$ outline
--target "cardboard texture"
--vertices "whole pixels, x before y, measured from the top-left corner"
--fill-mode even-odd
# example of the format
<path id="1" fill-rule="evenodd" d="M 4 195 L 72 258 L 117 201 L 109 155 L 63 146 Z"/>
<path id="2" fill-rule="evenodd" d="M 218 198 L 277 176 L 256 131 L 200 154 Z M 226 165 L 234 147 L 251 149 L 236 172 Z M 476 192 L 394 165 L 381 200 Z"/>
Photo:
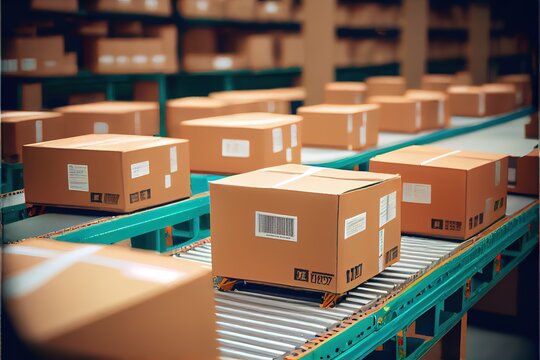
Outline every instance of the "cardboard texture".
<path id="1" fill-rule="evenodd" d="M 225 17 L 230 19 L 247 20 L 251 20 L 255 19 L 256 9 L 256 0 L 227 0 L 223 3 L 225 4 L 224 11 Z"/>
<path id="2" fill-rule="evenodd" d="M 276 68 L 276 62 L 274 54 L 274 36 L 267 34 L 252 34 L 243 39 L 241 47 L 241 53 L 243 53 L 247 61 L 247 67 L 254 70 Z"/>
<path id="3" fill-rule="evenodd" d="M 366 83 L 368 88 L 368 96 L 389 95 L 403 95 L 406 90 L 406 85 L 404 77 L 394 76 L 377 76 L 375 77 L 370 77 L 366 79 Z"/>
<path id="4" fill-rule="evenodd" d="M 352 42 L 347 39 L 337 39 L 334 43 L 334 65 L 337 67 L 347 67 L 352 65 Z"/>
<path id="5" fill-rule="evenodd" d="M 62 113 L 65 119 L 65 128 L 66 136 L 75 136 L 89 134 L 119 134 L 142 135 L 152 135 L 159 134 L 159 111 L 158 104 L 154 102 L 134 102 L 112 101 L 105 101 L 103 102 L 66 106 L 55 109 L 55 111 Z"/>
<path id="6" fill-rule="evenodd" d="M 470 72 L 466 71 L 459 71 L 454 74 L 455 77 L 454 82 L 455 85 L 465 85 L 470 86 L 468 85 L 473 85 L 472 76 Z"/>
<path id="7" fill-rule="evenodd" d="M 256 2 L 256 19 L 264 21 L 290 21 L 292 14 L 292 0 L 264 0 Z"/>
<path id="8" fill-rule="evenodd" d="M 105 20 L 87 20 L 85 21 L 81 21 L 77 22 L 77 35 L 84 36 L 100 36 L 104 37 L 108 35 L 109 31 L 109 23 Z"/>
<path id="9" fill-rule="evenodd" d="M 508 192 L 529 195 L 539 195 L 539 151 L 538 147 L 522 157 L 510 156 L 508 170 Z"/>
<path id="10" fill-rule="evenodd" d="M 278 53 L 278 66 L 283 68 L 292 67 L 300 67 L 304 65 L 305 58 L 304 53 L 304 41 L 301 35 L 295 34 L 281 34 L 277 37 Z"/>
<path id="11" fill-rule="evenodd" d="M 539 124 L 538 117 L 538 112 L 535 112 L 531 115 L 529 123 L 525 124 L 525 137 L 531 139 L 538 139 L 539 135 L 539 129 L 538 122 Z"/>
<path id="12" fill-rule="evenodd" d="M 526 74 L 513 74 L 513 75 L 500 76 L 497 80 L 498 83 L 502 83 L 514 85 L 516 89 L 516 102 L 517 106 L 524 106 L 532 104 L 532 89 L 530 75 Z"/>
<path id="13" fill-rule="evenodd" d="M 216 29 L 212 28 L 193 28 L 185 31 L 183 38 L 183 45 L 182 49 L 185 54 L 189 54 L 193 53 L 198 54 L 212 54 L 216 53 L 218 49 L 217 40 L 217 34 Z"/>
<path id="14" fill-rule="evenodd" d="M 212 254 L 214 275 L 245 280 L 341 294 L 356 287 L 400 259 L 401 184 L 399 176 L 364 172 L 328 169 L 298 165 L 282 165 L 226 178 L 210 183 L 212 228 Z"/>
<path id="15" fill-rule="evenodd" d="M 370 162 L 370 171 L 386 173 L 400 173 L 403 182 L 402 223 L 402 232 L 407 233 L 464 240 L 482 231 L 504 215 L 506 208 L 506 192 L 508 180 L 508 156 L 490 153 L 468 152 L 429 146 L 412 146 L 374 157 Z"/>
<path id="16" fill-rule="evenodd" d="M 23 162 L 23 156 L 22 151 L 23 145 L 58 139 L 65 137 L 64 126 L 64 120 L 62 114 L 51 112 L 6 111 L 0 114 L 2 142 L 2 160 L 7 162 L 14 163 Z"/>
<path id="17" fill-rule="evenodd" d="M 21 84 L 22 98 L 21 100 L 22 104 L 21 110 L 26 111 L 42 111 L 42 105 L 43 101 L 42 96 L 42 83 L 30 83 L 28 84 Z"/>
<path id="18" fill-rule="evenodd" d="M 139 37 L 144 35 L 143 25 L 141 21 L 118 21 L 113 23 L 112 24 L 112 32 L 114 36 L 120 37 L 125 36 L 129 37 L 132 36 L 137 36 Z"/>
<path id="19" fill-rule="evenodd" d="M 159 16 L 168 16 L 172 14 L 172 2 L 169 0 L 132 0 L 128 1 L 110 0 L 89 0 L 87 5 L 90 10 L 101 12 L 109 12 L 132 13 Z"/>
<path id="20" fill-rule="evenodd" d="M 366 102 L 373 104 L 377 104 L 380 106 L 379 119 L 379 131 L 410 133 L 415 133 L 421 131 L 424 125 L 422 121 L 422 110 L 423 106 L 422 101 L 413 99 L 403 96 L 374 96 L 368 98 Z"/>
<path id="21" fill-rule="evenodd" d="M 159 81 L 133 81 L 133 100 L 138 101 L 159 102 L 160 98 Z"/>
<path id="22" fill-rule="evenodd" d="M 421 102 L 421 119 L 422 125 L 421 127 L 423 130 L 450 127 L 450 110 L 448 102 L 448 97 L 445 93 L 437 91 L 421 90 L 407 90 L 404 97 Z"/>
<path id="23" fill-rule="evenodd" d="M 21 242 L 3 247 L 3 289 L 4 305 L 17 332 L 27 344 L 40 355 L 49 358 L 89 358 L 128 359 L 140 358 L 167 359 L 218 359 L 214 294 L 210 269 L 190 261 L 157 255 L 151 252 L 116 246 L 79 244 L 43 239 L 28 239 Z M 190 346 L 178 346 L 178 337 L 182 339 Z"/>
<path id="24" fill-rule="evenodd" d="M 439 74 L 427 74 L 422 76 L 421 81 L 421 89 L 426 90 L 438 91 L 445 92 L 450 86 L 455 85 L 455 78 L 453 75 Z"/>
<path id="25" fill-rule="evenodd" d="M 144 136 L 101 134 L 92 134 L 24 146 L 25 168 L 24 174 L 26 203 L 103 210 L 114 212 L 129 212 L 189 197 L 190 193 L 189 145 L 187 140 Z"/>
<path id="26" fill-rule="evenodd" d="M 516 107 L 516 92 L 513 85 L 505 84 L 486 84 L 481 86 L 453 86 L 448 88 L 449 104 L 452 116 L 462 116 L 479 117 L 495 115 L 513 111 Z"/>
<path id="27" fill-rule="evenodd" d="M 310 106 L 300 107 L 297 114 L 303 117 L 303 145 L 310 146 L 340 148 L 351 150 L 359 150 L 377 145 L 378 141 L 379 117 L 379 106 L 374 104 L 356 105 L 343 105 L 322 104 Z"/>
<path id="28" fill-rule="evenodd" d="M 227 70 L 242 69 L 247 67 L 247 64 L 245 56 L 233 54 L 222 53 L 220 54 L 184 54 L 183 59 L 183 66 L 185 71 L 190 72 L 197 72 L 214 71 Z"/>
<path id="29" fill-rule="evenodd" d="M 367 87 L 365 83 L 361 82 L 334 82 L 325 84 L 325 104 L 361 104 L 365 102 L 367 93 Z"/>
<path id="30" fill-rule="evenodd" d="M 192 18 L 222 18 L 224 15 L 224 8 L 225 0 L 177 0 L 177 7 L 181 15 L 185 17 Z"/>
<path id="31" fill-rule="evenodd" d="M 268 105 L 262 101 L 239 100 L 235 101 L 229 101 L 205 97 L 187 97 L 185 98 L 175 99 L 167 101 L 167 114 L 166 118 L 167 126 L 167 133 L 169 137 L 182 138 L 181 134 L 180 123 L 186 120 L 188 120 L 233 114 L 238 113 L 243 113 L 263 111 Z"/>
<path id="32" fill-rule="evenodd" d="M 303 101 L 305 98 L 305 92 L 303 88 L 297 87 L 293 88 L 282 88 L 253 90 L 247 90 L 227 91 L 210 93 L 209 96 L 217 99 L 234 102 L 239 101 L 262 101 L 266 104 L 261 111 L 265 112 L 285 114 L 291 114 L 291 101 Z"/>
<path id="33" fill-rule="evenodd" d="M 266 113 L 246 113 L 201 119 L 184 121 L 180 123 L 180 133 L 182 137 L 190 141 L 191 165 L 192 171 L 199 172 L 234 174 L 287 163 L 300 163 L 301 157 L 302 135 L 301 117 L 292 115 L 282 115 Z"/>
<path id="34" fill-rule="evenodd" d="M 71 105 L 85 104 L 92 103 L 101 102 L 106 100 L 106 96 L 105 93 L 101 92 L 96 92 L 92 93 L 81 93 L 77 94 L 69 95 L 68 100 L 68 104 Z"/>
<path id="35" fill-rule="evenodd" d="M 65 12 L 77 12 L 79 9 L 78 0 L 31 0 L 30 4 L 30 8 L 34 10 L 45 10 Z"/>

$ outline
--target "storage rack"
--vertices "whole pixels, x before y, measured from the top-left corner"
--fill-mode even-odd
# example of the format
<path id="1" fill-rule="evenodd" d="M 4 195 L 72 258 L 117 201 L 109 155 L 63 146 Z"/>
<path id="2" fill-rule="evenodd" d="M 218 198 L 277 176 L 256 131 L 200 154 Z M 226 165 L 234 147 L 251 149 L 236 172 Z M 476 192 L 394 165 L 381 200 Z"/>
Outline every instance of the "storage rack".
<path id="1" fill-rule="evenodd" d="M 269 296 L 243 292 L 217 293 L 220 344 L 223 356 L 243 356 L 254 359 L 265 359 L 282 353 L 286 359 L 327 359 L 374 358 L 418 359 L 462 318 L 466 311 L 530 253 L 538 244 L 538 200 L 530 197 L 508 195 L 507 216 L 476 236 L 462 243 L 404 236 L 402 242 L 404 251 L 402 262 L 360 287 L 334 310 L 317 309 L 316 305 L 275 295 Z M 211 244 L 205 238 L 209 236 L 209 201 L 206 183 L 221 176 L 192 175 L 194 198 L 130 214 L 111 217 L 103 215 L 48 213 L 9 224 L 34 229 L 37 235 L 49 236 L 64 241 L 108 244 L 131 238 L 134 245 L 174 253 L 178 256 L 208 263 Z M 453 119 L 454 128 L 413 136 L 409 139 L 345 157 L 342 162 L 334 162 L 319 165 L 343 168 L 351 168 L 365 163 L 375 155 L 409 145 L 430 143 L 442 140 L 460 142 L 459 135 L 480 134 L 502 124 L 508 124 L 530 113 L 530 109 L 522 109 L 506 115 L 485 119 Z M 302 319 L 312 318 L 313 325 L 300 326 L 304 334 L 292 349 L 287 341 L 272 342 L 272 336 L 295 338 L 290 332 L 280 335 L 269 329 L 275 321 L 287 328 L 282 316 L 288 313 L 302 315 Z M 2 199 L 7 208 L 20 208 L 23 197 L 20 191 Z M 416 321 L 416 333 L 429 337 L 429 340 L 407 335 L 407 328 Z M 171 226 L 173 235 L 189 240 L 168 247 L 167 242 L 171 234 Z M 258 325 L 254 312 L 266 318 L 267 327 Z M 57 228 L 44 229 L 42 225 L 55 223 Z M 365 290 L 378 296 L 365 296 Z M 263 340 L 255 345 L 258 335 Z M 319 331 L 308 331 L 313 326 Z"/>

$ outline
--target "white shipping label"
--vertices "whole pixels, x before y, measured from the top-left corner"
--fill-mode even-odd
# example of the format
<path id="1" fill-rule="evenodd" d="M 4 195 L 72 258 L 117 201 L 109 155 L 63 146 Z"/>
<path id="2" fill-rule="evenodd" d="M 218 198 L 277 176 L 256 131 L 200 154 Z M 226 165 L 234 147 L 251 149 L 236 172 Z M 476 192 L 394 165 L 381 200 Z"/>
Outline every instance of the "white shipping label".
<path id="1" fill-rule="evenodd" d="M 112 55 L 101 55 L 98 60 L 98 61 L 100 64 L 104 64 L 109 65 L 114 63 L 114 56 Z"/>
<path id="2" fill-rule="evenodd" d="M 225 157 L 249 158 L 250 154 L 250 143 L 248 140 L 244 140 L 222 139 L 222 156 Z"/>
<path id="3" fill-rule="evenodd" d="M 500 160 L 497 160 L 495 163 L 495 186 L 499 186 L 500 185 L 501 171 L 501 167 Z"/>
<path id="4" fill-rule="evenodd" d="M 266 13 L 273 14 L 274 14 L 278 12 L 278 5 L 276 1 L 266 1 L 265 4 L 265 9 Z"/>
<path id="5" fill-rule="evenodd" d="M 492 198 L 487 198 L 485 201 L 485 208 L 484 212 L 485 216 L 485 220 L 487 224 L 490 224 L 490 221 L 492 209 L 491 205 L 492 203 Z"/>
<path id="6" fill-rule="evenodd" d="M 379 272 L 381 272 L 383 270 L 384 266 L 383 262 L 384 244 L 384 229 L 380 229 L 379 232 Z"/>
<path id="7" fill-rule="evenodd" d="M 164 179 L 165 183 L 165 188 L 170 188 L 171 186 L 171 176 L 170 174 L 166 174 Z"/>
<path id="8" fill-rule="evenodd" d="M 516 169 L 514 168 L 510 168 L 509 166 L 508 171 L 508 182 L 511 183 L 515 183 L 516 181 Z"/>
<path id="9" fill-rule="evenodd" d="M 345 220 L 344 238 L 346 239 L 363 231 L 366 229 L 366 212 L 360 214 L 350 218 L 346 219 Z"/>
<path id="10" fill-rule="evenodd" d="M 283 140 L 282 129 L 280 128 L 275 128 L 272 130 L 273 146 L 273 152 L 275 153 L 279 152 L 283 150 Z"/>
<path id="11" fill-rule="evenodd" d="M 263 212 L 255 211 L 255 236 L 281 240 L 293 241 L 297 242 L 297 217 L 293 216 Z"/>
<path id="12" fill-rule="evenodd" d="M 152 63 L 157 64 L 164 64 L 166 61 L 166 55 L 162 54 L 159 54 L 152 56 Z"/>
<path id="13" fill-rule="evenodd" d="M 72 191 L 79 191 L 88 192 L 89 190 L 88 169 L 88 165 L 71 164 L 67 164 L 68 185 L 68 189 Z"/>
<path id="14" fill-rule="evenodd" d="M 379 259 L 379 272 L 382 272 L 384 269 L 383 256 L 380 256 Z"/>
<path id="15" fill-rule="evenodd" d="M 479 115 L 481 116 L 485 114 L 485 93 L 480 93 L 479 96 L 479 103 L 478 107 L 479 111 Z"/>
<path id="16" fill-rule="evenodd" d="M 134 113 L 134 130 L 137 135 L 141 134 L 141 119 L 140 112 L 138 111 Z"/>
<path id="17" fill-rule="evenodd" d="M 395 219 L 396 215 L 396 190 L 388 195 L 388 204 L 387 208 L 388 216 L 387 214 L 388 222 L 389 222 L 394 219 Z"/>
<path id="18" fill-rule="evenodd" d="M 145 55 L 139 54 L 141 55 L 134 55 L 132 58 L 132 62 L 135 64 L 146 64 L 148 61 L 148 57 Z"/>
<path id="19" fill-rule="evenodd" d="M 197 0 L 195 5 L 198 11 L 204 12 L 208 11 L 209 7 L 209 1 L 207 0 Z"/>
<path id="20" fill-rule="evenodd" d="M 360 145 L 363 146 L 366 144 L 366 127 L 367 113 L 365 112 L 363 113 L 362 114 L 362 123 L 360 129 Z"/>
<path id="21" fill-rule="evenodd" d="M 132 179 L 144 176 L 150 174 L 150 165 L 149 161 L 145 161 L 137 163 L 131 164 L 131 177 Z"/>
<path id="22" fill-rule="evenodd" d="M 291 147 L 295 148 L 298 144 L 297 131 L 297 126 L 296 124 L 292 124 L 290 129 L 291 131 Z"/>
<path id="23" fill-rule="evenodd" d="M 37 69 L 37 60 L 34 58 L 25 58 L 21 60 L 21 70 L 24 71 L 33 71 Z"/>
<path id="24" fill-rule="evenodd" d="M 286 151 L 286 160 L 289 164 L 292 160 L 292 152 L 291 148 L 287 148 Z"/>
<path id="25" fill-rule="evenodd" d="M 352 114 L 348 114 L 347 121 L 347 131 L 348 133 L 352 133 L 353 131 L 353 121 Z"/>
<path id="26" fill-rule="evenodd" d="M 444 100 L 439 100 L 438 103 L 438 125 L 443 127 L 445 118 L 444 109 Z"/>
<path id="27" fill-rule="evenodd" d="M 109 132 L 109 127 L 107 123 L 103 122 L 94 122 L 94 134 L 108 134 Z"/>
<path id="28" fill-rule="evenodd" d="M 387 208 L 388 204 L 388 195 L 386 195 L 380 198 L 379 217 L 379 228 L 386 224 L 388 220 L 387 216 L 388 214 Z"/>
<path id="29" fill-rule="evenodd" d="M 158 7 L 158 0 L 145 0 L 145 7 L 150 9 L 154 9 Z"/>
<path id="30" fill-rule="evenodd" d="M 118 55 L 120 56 L 116 56 L 116 63 L 121 65 L 125 65 L 128 64 L 129 60 L 129 57 L 124 55 Z"/>
<path id="31" fill-rule="evenodd" d="M 416 103 L 415 120 L 415 125 L 416 129 L 420 129 L 421 125 L 421 104 L 418 100 Z"/>
<path id="32" fill-rule="evenodd" d="M 429 184 L 405 183 L 403 183 L 403 192 L 402 201 L 404 202 L 424 204 L 431 204 L 431 185 Z"/>
<path id="33" fill-rule="evenodd" d="M 218 70 L 230 69 L 233 65 L 233 61 L 231 58 L 227 57 L 219 56 L 221 57 L 216 57 L 213 62 L 213 67 Z"/>
<path id="34" fill-rule="evenodd" d="M 176 146 L 172 146 L 170 149 L 170 172 L 173 173 L 177 171 L 178 169 L 177 153 L 177 149 Z"/>
<path id="35" fill-rule="evenodd" d="M 43 125 L 42 120 L 37 120 L 35 123 L 35 135 L 36 142 L 42 142 L 43 140 Z"/>

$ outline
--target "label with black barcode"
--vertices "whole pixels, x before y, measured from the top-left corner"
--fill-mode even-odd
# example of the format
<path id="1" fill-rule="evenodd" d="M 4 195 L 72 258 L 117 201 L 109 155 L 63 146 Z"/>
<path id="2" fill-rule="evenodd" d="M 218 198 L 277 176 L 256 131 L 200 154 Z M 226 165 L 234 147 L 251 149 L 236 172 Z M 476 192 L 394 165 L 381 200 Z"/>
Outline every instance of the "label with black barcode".
<path id="1" fill-rule="evenodd" d="M 293 216 L 263 212 L 255 211 L 255 236 L 281 240 L 293 241 L 297 242 L 297 217 Z"/>
<path id="2" fill-rule="evenodd" d="M 345 225 L 344 238 L 346 239 L 365 230 L 366 228 L 366 214 L 365 212 L 350 218 L 346 219 L 345 220 Z"/>
<path id="3" fill-rule="evenodd" d="M 79 191 L 88 192 L 89 190 L 88 169 L 88 165 L 74 164 L 67 164 L 68 186 L 68 190 L 75 191 Z"/>

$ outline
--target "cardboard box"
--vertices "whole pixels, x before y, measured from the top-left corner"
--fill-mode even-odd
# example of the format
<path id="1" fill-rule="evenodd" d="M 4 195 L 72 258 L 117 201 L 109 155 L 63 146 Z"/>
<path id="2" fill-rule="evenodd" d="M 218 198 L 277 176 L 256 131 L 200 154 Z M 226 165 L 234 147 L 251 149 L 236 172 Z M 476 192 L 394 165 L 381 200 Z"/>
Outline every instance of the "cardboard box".
<path id="1" fill-rule="evenodd" d="M 189 146 L 187 140 L 146 136 L 103 134 L 92 134 L 24 146 L 25 168 L 24 175 L 26 203 L 91 209 L 115 212 L 129 212 L 186 198 L 191 195 L 190 188 Z"/>
<path id="2" fill-rule="evenodd" d="M 102 36 L 104 37 L 108 35 L 109 29 L 109 24 L 107 20 L 84 20 L 76 22 L 77 30 L 77 34 L 81 36 Z"/>
<path id="3" fill-rule="evenodd" d="M 539 135 L 539 129 L 538 122 L 539 124 L 538 117 L 538 112 L 533 112 L 535 113 L 531 114 L 530 120 L 528 124 L 525 124 L 525 137 L 531 139 L 538 139 Z"/>
<path id="4" fill-rule="evenodd" d="M 255 19 L 256 13 L 256 0 L 226 0 L 225 2 L 224 13 L 225 17 L 230 19 L 247 20 L 251 20 Z"/>
<path id="5" fill-rule="evenodd" d="M 517 106 L 523 106 L 532 104 L 532 89 L 530 75 L 526 74 L 513 74 L 513 75 L 500 76 L 497 80 L 498 83 L 502 83 L 514 85 L 516 89 L 516 100 Z"/>
<path id="6" fill-rule="evenodd" d="M 274 50 L 274 36 L 267 34 L 253 34 L 245 37 L 242 42 L 241 49 L 241 53 L 243 53 L 246 59 L 248 68 L 256 70 L 276 68 L 276 62 Z"/>
<path id="7" fill-rule="evenodd" d="M 444 93 L 439 91 L 419 90 L 407 90 L 405 94 L 407 98 L 421 102 L 421 127 L 423 130 L 450 127 L 450 111 L 448 103 L 448 96 Z"/>
<path id="8" fill-rule="evenodd" d="M 266 113 L 245 113 L 184 121 L 180 123 L 180 132 L 182 137 L 190 141 L 191 163 L 191 169 L 197 172 L 235 174 L 266 167 L 289 163 L 300 163 L 302 139 L 301 117 L 292 115 L 282 115 Z"/>
<path id="9" fill-rule="evenodd" d="M 225 70 L 233 70 L 246 68 L 247 66 L 246 58 L 241 55 L 221 53 L 223 54 L 184 54 L 183 61 L 183 67 L 185 71 L 190 72 L 220 71 Z"/>
<path id="10" fill-rule="evenodd" d="M 112 34 L 116 37 L 140 37 L 144 35 L 143 25 L 141 21 L 117 21 L 112 23 Z"/>
<path id="11" fill-rule="evenodd" d="M 380 106 L 379 119 L 379 131 L 410 133 L 415 133 L 421 131 L 424 127 L 422 120 L 422 102 L 418 100 L 413 99 L 403 96 L 375 96 L 367 98 L 367 102 L 373 104 L 377 104 Z M 426 128 L 430 128 L 428 125 Z"/>
<path id="12" fill-rule="evenodd" d="M 310 146 L 341 148 L 351 150 L 359 150 L 377 145 L 378 141 L 379 119 L 379 106 L 371 104 L 361 105 L 343 105 L 322 104 L 318 105 L 300 107 L 297 114 L 303 117 L 303 145 Z"/>
<path id="13" fill-rule="evenodd" d="M 79 9 L 78 0 L 31 0 L 30 7 L 33 10 L 45 10 L 63 12 L 77 12 Z"/>
<path id="14" fill-rule="evenodd" d="M 377 39 L 362 39 L 360 40 L 356 40 L 352 42 L 351 54 L 352 58 L 352 63 L 357 66 L 362 66 L 369 65 L 373 64 L 373 55 L 377 49 Z"/>
<path id="15" fill-rule="evenodd" d="M 92 93 L 81 93 L 77 94 L 69 95 L 68 100 L 68 104 L 71 105 L 85 104 L 105 101 L 106 97 L 105 93 L 101 92 L 96 92 Z"/>
<path id="16" fill-rule="evenodd" d="M 184 52 L 184 54 L 189 54 L 193 53 L 198 54 L 214 54 L 218 51 L 217 38 L 217 33 L 215 28 L 193 28 L 187 30 L 184 32 L 182 49 Z"/>
<path id="17" fill-rule="evenodd" d="M 144 80 L 140 81 L 133 81 L 133 100 L 138 101 L 159 102 L 160 98 L 160 94 L 159 83 L 158 81 L 147 81 Z"/>
<path id="18" fill-rule="evenodd" d="M 454 76 L 455 76 L 454 81 L 454 85 L 471 85 L 473 84 L 472 79 L 470 72 L 464 71 L 459 71 L 461 72 L 456 72 Z"/>
<path id="19" fill-rule="evenodd" d="M 212 286 L 211 271 L 204 266 L 194 262 L 158 255 L 145 251 L 115 246 L 80 244 L 44 239 L 29 239 L 3 247 L 4 306 L 17 333 L 38 355 L 50 358 L 95 358 L 218 359 L 214 293 Z M 178 346 L 177 338 L 182 338 L 189 346 Z M 30 288 L 25 281 L 30 278 L 34 279 Z"/>
<path id="20" fill-rule="evenodd" d="M 131 0 L 127 1 L 117 0 L 90 0 L 87 5 L 90 10 L 100 12 L 109 12 L 132 13 L 157 16 L 167 16 L 172 15 L 172 5 L 170 0 Z"/>
<path id="21" fill-rule="evenodd" d="M 361 104 L 365 102 L 366 98 L 367 91 L 367 87 L 365 83 L 361 82 L 334 82 L 325 84 L 325 103 L 330 104 Z"/>
<path id="22" fill-rule="evenodd" d="M 159 134 L 160 129 L 159 120 L 159 111 L 158 104 L 153 102 L 134 102 L 112 101 L 105 101 L 96 103 L 66 106 L 54 109 L 64 115 L 65 121 L 66 136 L 75 136 L 89 134 L 120 134 L 143 135 L 152 135 Z"/>
<path id="23" fill-rule="evenodd" d="M 224 0 L 177 0 L 177 7 L 180 13 L 183 17 L 192 18 L 222 18 L 224 15 Z"/>
<path id="24" fill-rule="evenodd" d="M 335 22 L 336 26 L 341 27 L 345 27 L 349 26 L 350 21 L 351 7 L 348 5 L 339 3 L 336 7 L 335 10 L 334 18 L 335 16 Z"/>
<path id="25" fill-rule="evenodd" d="M 538 196 L 539 192 L 539 151 L 537 147 L 529 153 L 521 157 L 514 156 L 510 156 L 508 168 L 508 192 L 515 193 Z"/>
<path id="26" fill-rule="evenodd" d="M 508 172 L 508 156 L 490 153 L 469 152 L 447 149 L 431 146 L 412 146 L 374 157 L 370 162 L 370 171 L 386 173 L 399 173 L 402 178 L 403 188 L 402 217 L 402 232 L 428 236 L 451 238 L 463 240 L 475 235 L 505 215 Z"/>
<path id="27" fill-rule="evenodd" d="M 144 28 L 146 36 L 158 37 L 162 42 L 163 53 L 152 56 L 152 65 L 151 70 L 166 73 L 174 73 L 179 70 L 178 59 L 178 52 L 177 48 L 178 40 L 178 27 L 173 23 L 172 25 L 148 25 Z"/>
<path id="28" fill-rule="evenodd" d="M 368 96 L 389 95 L 403 95 L 406 90 L 406 86 L 405 79 L 400 76 L 377 76 L 373 77 L 366 78 L 366 82 L 368 89 Z"/>
<path id="29" fill-rule="evenodd" d="M 399 176 L 364 172 L 329 169 L 296 165 L 286 165 L 268 168 L 215 181 L 210 183 L 212 228 L 212 246 L 213 274 L 219 276 L 340 294 L 352 289 L 379 273 L 386 267 L 399 260 L 400 253 L 401 183 Z"/>
<path id="30" fill-rule="evenodd" d="M 28 111 L 41 111 L 43 102 L 42 95 L 42 83 L 39 82 L 35 83 L 25 83 L 21 84 L 21 90 L 22 94 L 21 99 L 21 110 Z"/>
<path id="31" fill-rule="evenodd" d="M 22 149 L 24 145 L 45 141 L 59 139 L 65 137 L 64 128 L 64 120 L 61 114 L 52 112 L 9 111 L 0 113 L 1 130 L 2 140 L 2 160 L 7 162 L 14 163 L 23 162 Z"/>
<path id="32" fill-rule="evenodd" d="M 352 65 L 352 42 L 347 39 L 339 39 L 334 42 L 334 63 L 336 67 L 347 67 Z"/>
<path id="33" fill-rule="evenodd" d="M 427 74 L 422 76 L 421 81 L 421 89 L 426 90 L 438 91 L 445 92 L 450 86 L 454 85 L 455 79 L 454 75 L 438 74 Z"/>
<path id="34" fill-rule="evenodd" d="M 291 101 L 303 101 L 305 97 L 305 93 L 304 89 L 298 87 L 296 88 L 283 88 L 269 89 L 247 90 L 227 91 L 211 93 L 209 95 L 210 97 L 231 102 L 240 101 L 263 101 L 265 104 L 261 111 L 265 112 L 285 114 L 291 114 Z"/>
<path id="35" fill-rule="evenodd" d="M 516 107 L 516 92 L 513 85 L 505 84 L 486 84 L 481 86 L 453 86 L 448 89 L 449 103 L 452 116 L 463 116 L 478 117 L 495 115 L 513 111 Z"/>
<path id="36" fill-rule="evenodd" d="M 263 0 L 261 1 L 257 1 L 256 6 L 256 19 L 264 21 L 290 21 L 292 16 L 292 0 Z"/>
<path id="37" fill-rule="evenodd" d="M 304 48 L 304 44 L 303 37 L 298 34 L 281 34 L 277 37 L 278 51 L 278 66 L 283 68 L 292 67 L 303 67 L 305 59 Z"/>

